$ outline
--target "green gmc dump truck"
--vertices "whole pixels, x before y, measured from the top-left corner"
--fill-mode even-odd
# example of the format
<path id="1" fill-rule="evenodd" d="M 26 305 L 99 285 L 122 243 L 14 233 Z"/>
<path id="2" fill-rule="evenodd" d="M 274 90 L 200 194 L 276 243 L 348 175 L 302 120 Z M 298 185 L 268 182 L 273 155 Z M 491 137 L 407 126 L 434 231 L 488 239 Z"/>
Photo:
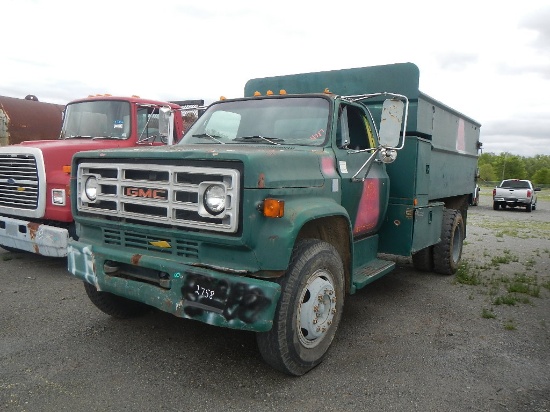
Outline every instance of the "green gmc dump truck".
<path id="1" fill-rule="evenodd" d="M 267 363 L 286 374 L 302 375 L 321 362 L 333 340 L 343 311 L 344 299 L 395 268 L 395 255 L 411 257 L 416 269 L 450 275 L 457 270 L 466 233 L 467 204 L 475 180 L 480 124 L 419 91 L 419 69 L 409 63 L 253 79 L 246 84 L 243 98 L 215 101 L 187 132 L 179 145 L 94 151 L 74 155 L 72 167 L 72 206 L 79 238 L 69 242 L 68 270 L 83 281 L 89 298 L 102 312 L 121 318 L 138 315 L 154 307 L 178 316 L 220 326 L 256 332 L 259 351 Z"/>

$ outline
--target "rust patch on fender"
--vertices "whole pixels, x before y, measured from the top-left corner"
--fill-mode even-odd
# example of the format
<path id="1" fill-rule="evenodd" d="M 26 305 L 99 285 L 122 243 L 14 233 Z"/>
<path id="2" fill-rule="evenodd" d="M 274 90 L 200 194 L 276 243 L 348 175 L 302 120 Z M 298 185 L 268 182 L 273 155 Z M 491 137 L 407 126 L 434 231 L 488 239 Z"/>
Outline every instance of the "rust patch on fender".
<path id="1" fill-rule="evenodd" d="M 264 188 L 265 184 L 265 177 L 264 173 L 261 173 L 259 176 L 257 184 L 258 189 L 259 188 Z"/>
<path id="2" fill-rule="evenodd" d="M 41 225 L 42 224 L 31 222 L 30 221 L 27 225 L 28 231 L 29 229 L 29 235 L 31 240 L 35 240 L 36 236 L 36 234 L 38 231 Z"/>
<path id="3" fill-rule="evenodd" d="M 131 263 L 134 265 L 139 265 L 140 260 L 142 256 L 141 254 L 136 254 L 131 257 Z"/>

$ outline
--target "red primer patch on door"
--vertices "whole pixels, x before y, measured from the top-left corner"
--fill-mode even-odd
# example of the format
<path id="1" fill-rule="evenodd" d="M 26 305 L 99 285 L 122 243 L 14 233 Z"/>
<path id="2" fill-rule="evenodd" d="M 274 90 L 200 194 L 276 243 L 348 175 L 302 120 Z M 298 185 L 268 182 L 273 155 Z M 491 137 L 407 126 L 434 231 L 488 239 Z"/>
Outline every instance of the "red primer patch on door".
<path id="1" fill-rule="evenodd" d="M 462 152 L 464 152 L 466 148 L 465 141 L 465 126 L 464 121 L 463 119 L 459 119 L 458 127 L 457 131 L 456 150 Z"/>
<path id="2" fill-rule="evenodd" d="M 354 236 L 362 235 L 374 229 L 377 225 L 380 216 L 379 185 L 379 179 L 372 179 L 366 179 L 363 183 L 363 188 L 353 232 Z"/>

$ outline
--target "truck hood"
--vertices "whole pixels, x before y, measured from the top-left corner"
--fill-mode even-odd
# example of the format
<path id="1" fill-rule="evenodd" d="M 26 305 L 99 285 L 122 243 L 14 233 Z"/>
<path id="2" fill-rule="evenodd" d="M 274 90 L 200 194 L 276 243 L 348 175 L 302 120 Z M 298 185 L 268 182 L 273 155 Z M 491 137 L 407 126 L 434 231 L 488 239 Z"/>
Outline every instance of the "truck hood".
<path id="1" fill-rule="evenodd" d="M 175 162 L 185 159 L 191 161 L 199 160 L 213 162 L 238 162 L 244 165 L 244 187 L 248 189 L 279 188 L 296 188 L 319 187 L 324 185 L 326 173 L 331 177 L 336 177 L 336 171 L 332 158 L 326 149 L 318 147 L 288 146 L 242 145 L 227 145 L 176 145 L 168 147 L 148 148 L 131 148 L 113 151 L 104 150 L 77 154 L 74 159 L 79 162 L 90 158 L 116 159 L 120 162 L 138 162 L 143 163 L 161 161 L 164 165 L 171 160 Z M 324 166 L 324 175 L 320 165 Z"/>
<path id="2" fill-rule="evenodd" d="M 127 147 L 128 145 L 128 141 L 119 139 L 80 139 L 72 138 L 70 139 L 47 140 L 29 141 L 20 143 L 19 146 L 36 148 L 41 150 L 44 153 L 53 151 L 54 152 L 65 151 L 74 153 L 80 151 L 112 148 Z"/>

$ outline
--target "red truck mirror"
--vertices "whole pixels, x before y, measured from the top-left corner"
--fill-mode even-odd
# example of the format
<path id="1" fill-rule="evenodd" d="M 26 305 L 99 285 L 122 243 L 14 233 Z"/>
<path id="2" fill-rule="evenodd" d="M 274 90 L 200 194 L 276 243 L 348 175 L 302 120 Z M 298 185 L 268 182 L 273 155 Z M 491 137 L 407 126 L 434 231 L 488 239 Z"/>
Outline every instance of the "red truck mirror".
<path id="1" fill-rule="evenodd" d="M 173 145 L 174 114 L 170 107 L 161 107 L 159 110 L 159 133 L 161 140 L 169 145 Z"/>

